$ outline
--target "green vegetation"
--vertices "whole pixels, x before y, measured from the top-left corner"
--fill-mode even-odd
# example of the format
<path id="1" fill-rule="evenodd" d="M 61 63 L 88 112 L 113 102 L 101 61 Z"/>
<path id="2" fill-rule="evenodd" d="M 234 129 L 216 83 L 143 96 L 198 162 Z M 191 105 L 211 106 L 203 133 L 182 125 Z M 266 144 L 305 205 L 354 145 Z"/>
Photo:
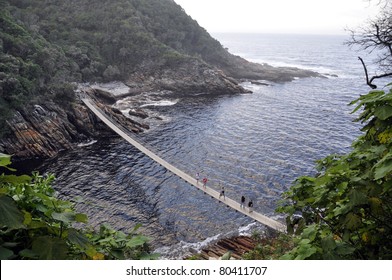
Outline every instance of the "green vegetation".
<path id="1" fill-rule="evenodd" d="M 67 104 L 73 101 L 73 93 L 66 90 L 61 94 L 62 88 L 68 88 L 70 82 L 82 82 L 126 80 L 129 74 L 138 71 L 157 71 L 161 68 L 174 67 L 177 63 L 192 57 L 208 60 L 224 52 L 223 47 L 183 11 L 173 0 L 86 0 L 64 1 L 20 0 L 0 0 L 0 129 L 4 131 L 5 121 L 15 110 L 47 100 L 53 100 L 60 104 Z"/>
<path id="2" fill-rule="evenodd" d="M 242 259 L 249 260 L 273 260 L 278 259 L 284 254 L 291 250 L 294 246 L 293 238 L 290 236 L 280 232 L 277 236 L 273 236 L 263 237 L 259 232 L 253 232 L 252 237 L 255 241 L 257 243 L 254 249 L 247 253 L 242 256 Z"/>
<path id="3" fill-rule="evenodd" d="M 132 232 L 128 234 L 111 229 L 108 225 L 101 225 L 99 232 L 80 226 L 87 223 L 87 218 L 85 214 L 76 212 L 74 203 L 56 198 L 55 192 L 50 183 L 55 179 L 52 175 L 44 177 L 35 173 L 31 176 L 23 175 L 7 175 L 3 172 L 12 173 L 12 169 L 8 167 L 11 163 L 9 155 L 0 154 L 0 202 L 0 259 L 114 259 L 152 259 L 158 257 L 148 253 L 149 249 L 148 244 L 149 238 L 136 233 L 140 225 L 136 226 Z"/>
<path id="4" fill-rule="evenodd" d="M 392 259 L 392 94 L 391 83 L 382 90 L 376 90 L 375 80 L 392 76 L 391 70 L 392 46 L 391 28 L 392 24 L 392 6 L 390 2 L 382 0 L 377 3 L 382 7 L 380 14 L 375 19 L 370 21 L 358 31 L 351 31 L 352 37 L 348 44 L 370 52 L 377 51 L 377 60 L 373 62 L 378 66 L 379 74 L 369 78 L 366 65 L 363 59 L 359 58 L 363 65 L 367 83 L 373 90 L 352 102 L 351 105 L 357 105 L 353 112 L 363 109 L 356 121 L 365 124 L 361 130 L 365 133 L 352 144 L 352 151 L 345 155 L 331 155 L 319 161 L 317 166 L 319 173 L 315 176 L 304 176 L 297 179 L 291 189 L 284 194 L 285 199 L 279 211 L 287 214 L 288 233 L 296 233 L 295 246 L 290 252 L 283 255 L 282 259 Z"/>
<path id="5" fill-rule="evenodd" d="M 370 92 L 352 103 L 357 105 L 355 112 L 361 108 L 364 110 L 357 120 L 365 124 L 362 130 L 365 134 L 358 138 L 352 147 L 352 152 L 344 156 L 331 155 L 318 162 L 318 169 L 321 173 L 316 176 L 306 176 L 298 178 L 294 186 L 284 195 L 286 202 L 279 210 L 288 214 L 289 232 L 295 232 L 299 237 L 296 241 L 296 247 L 283 257 L 287 259 L 392 259 L 392 124 L 392 90 Z M 293 218 L 295 214 L 300 214 L 301 218 Z"/>

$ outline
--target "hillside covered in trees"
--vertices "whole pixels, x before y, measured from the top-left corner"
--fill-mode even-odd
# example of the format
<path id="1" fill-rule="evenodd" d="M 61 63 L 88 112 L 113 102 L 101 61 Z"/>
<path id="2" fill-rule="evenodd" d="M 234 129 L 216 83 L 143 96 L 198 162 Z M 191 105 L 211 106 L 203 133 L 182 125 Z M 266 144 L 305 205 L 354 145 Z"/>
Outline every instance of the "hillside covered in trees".
<path id="1" fill-rule="evenodd" d="M 34 109 L 34 105 L 44 106 L 52 101 L 67 111 L 68 119 L 74 119 L 69 116 L 69 108 L 74 99 L 74 83 L 123 81 L 136 93 L 165 90 L 185 94 L 201 92 L 216 94 L 246 92 L 239 84 L 238 80 L 243 79 L 266 80 L 278 82 L 290 81 L 296 77 L 314 76 L 316 73 L 295 68 L 278 68 L 252 63 L 231 54 L 192 19 L 172 0 L 74 0 L 70 1 L 40 0 L 0 0 L 0 139 L 14 132 L 15 122 L 6 123 L 10 118 L 15 120 L 15 112 L 20 111 L 16 123 L 24 123 L 27 115 Z M 14 139 L 0 144 L 0 151 L 7 152 L 7 144 Z"/>

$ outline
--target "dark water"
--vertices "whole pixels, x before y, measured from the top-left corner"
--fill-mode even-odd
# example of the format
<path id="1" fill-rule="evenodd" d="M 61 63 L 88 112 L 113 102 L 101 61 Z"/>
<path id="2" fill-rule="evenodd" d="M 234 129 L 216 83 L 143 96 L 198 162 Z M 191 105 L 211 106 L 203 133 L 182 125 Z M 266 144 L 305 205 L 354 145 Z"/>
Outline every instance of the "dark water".
<path id="1" fill-rule="evenodd" d="M 275 65 L 294 65 L 315 70 L 332 76 L 328 79 L 314 78 L 296 80 L 290 83 L 259 86 L 248 83 L 243 85 L 252 90 L 253 94 L 214 97 L 198 96 L 192 98 L 156 100 L 143 99 L 144 109 L 162 117 L 162 121 L 151 121 L 152 128 L 139 136 L 152 147 L 166 160 L 191 174 L 198 172 L 209 178 L 211 186 L 218 188 L 220 184 L 225 186 L 227 196 L 237 199 L 243 194 L 254 201 L 255 210 L 275 218 L 279 218 L 274 210 L 282 194 L 298 176 L 314 174 L 314 161 L 332 153 L 343 153 L 349 151 L 351 143 L 359 133 L 359 125 L 352 122 L 354 116 L 350 115 L 352 108 L 346 104 L 369 90 L 363 85 L 361 67 L 357 59 L 357 55 L 341 44 L 346 37 L 247 35 L 214 34 L 220 41 L 234 53 L 256 62 L 268 62 Z M 118 137 L 113 136 L 84 147 L 80 147 L 44 164 L 40 170 L 55 173 L 57 180 L 55 187 L 62 196 L 68 197 L 81 196 L 85 202 L 78 205 L 79 209 L 87 213 L 93 226 L 105 222 L 112 224 L 115 228 L 127 231 L 138 223 L 142 223 L 144 233 L 154 238 L 153 244 L 169 258 L 177 257 L 190 246 L 197 247 L 207 240 L 223 235 L 249 229 L 253 221 L 218 203 L 170 173 Z M 125 109 L 132 100 L 126 100 L 119 107 Z"/>

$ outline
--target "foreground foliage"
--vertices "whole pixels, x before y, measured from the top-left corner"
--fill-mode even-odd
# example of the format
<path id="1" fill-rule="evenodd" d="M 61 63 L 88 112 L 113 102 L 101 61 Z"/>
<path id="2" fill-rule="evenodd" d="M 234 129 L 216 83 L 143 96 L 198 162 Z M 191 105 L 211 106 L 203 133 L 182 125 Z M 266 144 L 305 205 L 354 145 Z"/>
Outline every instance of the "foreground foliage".
<path id="1" fill-rule="evenodd" d="M 257 232 L 252 233 L 252 237 L 255 241 L 256 245 L 254 249 L 242 255 L 242 259 L 247 260 L 272 260 L 279 259 L 283 255 L 292 249 L 294 246 L 292 237 L 288 235 L 283 233 L 279 233 L 274 236 L 263 236 Z"/>
<path id="2" fill-rule="evenodd" d="M 287 259 L 392 259 L 392 90 L 386 91 L 379 90 L 370 92 L 351 103 L 357 105 L 355 112 L 363 107 L 363 113 L 356 119 L 364 124 L 363 130 L 364 134 L 353 144 L 351 153 L 342 156 L 331 155 L 318 162 L 318 169 L 320 173 L 316 176 L 306 176 L 298 178 L 290 190 L 284 194 L 285 200 L 279 211 L 289 214 L 288 221 L 289 232 L 294 232 L 299 236 L 295 248 L 283 257 Z"/>
<path id="3" fill-rule="evenodd" d="M 56 198 L 54 189 L 50 186 L 54 179 L 52 175 L 45 177 L 35 173 L 31 176 L 24 175 L 20 176 L 12 175 L 5 175 L 3 172 L 0 176 L 0 259 L 147 259 L 156 258 L 157 256 L 148 254 L 148 238 L 135 232 L 141 225 L 136 226 L 132 232 L 128 234 L 111 229 L 109 225 L 101 225 L 99 232 L 79 226 L 88 223 L 86 214 L 76 212 L 74 203 Z M 14 171 L 8 167 L 11 163 L 9 155 L 0 154 L 0 172 Z"/>

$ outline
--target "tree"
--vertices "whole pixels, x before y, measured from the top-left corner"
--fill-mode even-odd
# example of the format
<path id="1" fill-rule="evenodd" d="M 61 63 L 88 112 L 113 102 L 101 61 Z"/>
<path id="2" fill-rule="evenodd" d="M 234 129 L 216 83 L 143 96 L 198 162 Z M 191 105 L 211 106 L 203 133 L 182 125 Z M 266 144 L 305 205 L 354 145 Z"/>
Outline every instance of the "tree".
<path id="1" fill-rule="evenodd" d="M 381 0 L 379 3 L 381 10 L 379 16 L 374 19 L 369 21 L 368 23 L 357 30 L 349 30 L 351 34 L 351 40 L 346 43 L 350 46 L 355 46 L 370 53 L 377 52 L 377 59 L 372 62 L 378 66 L 380 73 L 369 77 L 367 68 L 363 58 L 359 57 L 359 58 L 364 68 L 367 84 L 373 89 L 377 89 L 377 85 L 374 84 L 374 80 L 392 76 L 392 2 Z"/>

